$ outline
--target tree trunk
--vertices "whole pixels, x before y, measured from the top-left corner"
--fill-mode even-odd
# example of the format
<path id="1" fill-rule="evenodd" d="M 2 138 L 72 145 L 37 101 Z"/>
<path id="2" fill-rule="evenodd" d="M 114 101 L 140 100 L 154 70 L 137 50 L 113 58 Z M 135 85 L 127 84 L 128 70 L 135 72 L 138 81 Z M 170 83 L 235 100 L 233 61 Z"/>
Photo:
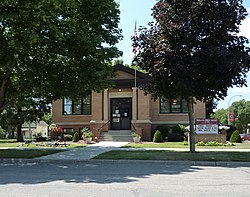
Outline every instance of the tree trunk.
<path id="1" fill-rule="evenodd" d="M 190 152 L 193 153 L 195 152 L 195 140 L 194 125 L 194 118 L 193 103 L 193 97 L 189 97 L 187 100 L 188 109 L 189 121 L 190 129 L 189 140 L 190 148 Z"/>
<path id="2" fill-rule="evenodd" d="M 8 87 L 11 74 L 11 71 L 7 71 L 3 76 L 3 77 L 0 83 L 1 83 L 0 86 L 0 114 L 4 109 L 6 104 L 7 92 Z"/>
<path id="3" fill-rule="evenodd" d="M 22 125 L 24 122 L 22 119 L 21 115 L 22 109 L 23 108 L 19 107 L 18 106 L 17 113 L 19 116 L 18 117 L 17 132 L 17 141 L 19 142 L 23 142 L 24 140 L 23 141 L 22 129 Z"/>
<path id="4" fill-rule="evenodd" d="M 23 139 L 22 132 L 21 128 L 22 130 L 22 125 L 20 122 L 17 126 L 17 142 L 21 142 L 25 141 Z"/>

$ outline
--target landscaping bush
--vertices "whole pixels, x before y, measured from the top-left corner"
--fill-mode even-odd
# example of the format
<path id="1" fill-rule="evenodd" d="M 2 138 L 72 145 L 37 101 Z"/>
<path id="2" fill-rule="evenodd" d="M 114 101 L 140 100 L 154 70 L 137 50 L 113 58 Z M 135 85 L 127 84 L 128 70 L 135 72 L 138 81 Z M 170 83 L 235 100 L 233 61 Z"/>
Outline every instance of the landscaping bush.
<path id="1" fill-rule="evenodd" d="M 172 127 L 171 126 L 172 132 L 172 133 L 176 133 L 180 135 L 180 136 L 184 136 L 184 134 L 185 130 L 179 125 L 177 125 Z"/>
<path id="2" fill-rule="evenodd" d="M 169 140 L 169 136 L 171 140 L 173 142 L 180 142 L 184 140 L 183 137 L 184 137 L 185 127 L 180 125 L 171 126 L 171 127 L 167 125 L 160 125 L 158 126 L 157 126 L 156 130 L 159 130 L 161 132 L 163 140 L 165 140 L 167 136 L 168 138 L 168 142 Z M 176 135 L 177 134 L 179 135 Z"/>
<path id="3" fill-rule="evenodd" d="M 7 131 L 3 129 L 0 127 L 0 139 L 6 139 Z"/>
<path id="4" fill-rule="evenodd" d="M 168 135 L 170 131 L 171 128 L 169 126 L 165 125 L 160 125 L 158 126 L 157 126 L 156 130 L 159 130 L 161 132 L 163 140 L 164 139 L 168 136 Z"/>
<path id="5" fill-rule="evenodd" d="M 199 143 L 198 141 L 196 145 L 199 146 L 224 146 L 224 144 L 216 141 L 210 141 L 206 143 L 202 142 L 204 141 L 199 141 Z"/>
<path id="6" fill-rule="evenodd" d="M 216 141 L 210 141 L 206 143 L 206 146 L 224 146 L 224 144 Z"/>
<path id="7" fill-rule="evenodd" d="M 72 140 L 74 142 L 78 142 L 79 140 L 79 133 L 77 132 L 75 132 L 73 137 Z"/>
<path id="8" fill-rule="evenodd" d="M 178 133 L 172 133 L 168 134 L 168 142 L 183 142 L 184 141 L 184 137 L 182 136 Z"/>
<path id="9" fill-rule="evenodd" d="M 64 141 L 72 141 L 72 135 L 68 134 L 65 134 L 64 137 Z"/>
<path id="10" fill-rule="evenodd" d="M 157 130 L 154 135 L 153 140 L 153 142 L 158 142 L 156 143 L 160 142 L 163 142 L 163 140 L 161 132 L 158 130 Z"/>
<path id="11" fill-rule="evenodd" d="M 242 143 L 242 140 L 238 131 L 237 130 L 233 132 L 230 138 L 230 142 L 233 143 Z"/>
<path id="12" fill-rule="evenodd" d="M 202 141 L 200 141 L 195 144 L 198 146 L 205 146 L 206 144 Z"/>

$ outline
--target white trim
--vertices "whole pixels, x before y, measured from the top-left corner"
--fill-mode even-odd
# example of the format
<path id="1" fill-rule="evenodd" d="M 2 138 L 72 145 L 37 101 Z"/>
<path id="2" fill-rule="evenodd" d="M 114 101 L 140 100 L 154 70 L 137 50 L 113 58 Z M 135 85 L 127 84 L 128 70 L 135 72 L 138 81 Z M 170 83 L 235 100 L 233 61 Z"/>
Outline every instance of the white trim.
<path id="1" fill-rule="evenodd" d="M 135 120 L 137 121 L 133 120 L 132 119 L 132 123 L 136 123 L 134 122 L 138 123 L 145 124 L 152 124 L 152 121 L 148 120 Z"/>
<path id="2" fill-rule="evenodd" d="M 58 122 L 55 124 L 60 125 L 64 125 L 62 126 L 69 125 L 90 125 L 90 122 Z"/>
<path id="3" fill-rule="evenodd" d="M 152 124 L 189 124 L 189 121 L 152 121 Z"/>
<path id="4" fill-rule="evenodd" d="M 132 98 L 133 96 L 133 92 L 110 92 L 109 94 L 109 98 Z"/>

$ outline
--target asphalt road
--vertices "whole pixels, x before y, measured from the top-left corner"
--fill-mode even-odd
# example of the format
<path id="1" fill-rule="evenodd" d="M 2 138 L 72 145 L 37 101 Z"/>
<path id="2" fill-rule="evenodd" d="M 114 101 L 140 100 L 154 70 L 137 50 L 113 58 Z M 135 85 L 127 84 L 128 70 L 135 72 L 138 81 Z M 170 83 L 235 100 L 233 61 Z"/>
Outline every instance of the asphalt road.
<path id="1" fill-rule="evenodd" d="M 79 161 L 75 162 L 63 161 L 57 161 L 53 162 L 43 161 L 6 161 L 0 160 L 0 195 L 4 197 L 74 197 L 82 196 L 91 197 L 174 197 L 178 196 L 185 197 L 215 197 L 219 196 L 232 197 L 250 197 L 250 167 L 211 167 L 184 165 L 169 165 L 163 162 L 150 162 L 134 161 L 130 162 L 126 161 Z"/>

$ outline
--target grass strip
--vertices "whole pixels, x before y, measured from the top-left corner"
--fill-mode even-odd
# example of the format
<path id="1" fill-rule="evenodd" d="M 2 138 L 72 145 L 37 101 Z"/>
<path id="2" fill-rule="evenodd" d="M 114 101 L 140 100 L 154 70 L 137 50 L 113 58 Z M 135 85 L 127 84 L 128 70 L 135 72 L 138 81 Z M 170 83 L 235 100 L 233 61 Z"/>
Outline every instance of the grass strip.
<path id="1" fill-rule="evenodd" d="M 125 148 L 189 148 L 189 145 L 187 145 L 182 142 L 171 142 L 159 143 L 155 143 L 149 142 L 151 143 L 144 142 L 142 143 L 130 143 L 122 147 Z M 234 143 L 233 145 L 227 144 L 223 146 L 196 146 L 197 149 L 250 149 L 250 143 Z"/>
<path id="2" fill-rule="evenodd" d="M 31 158 L 39 157 L 51 154 L 57 153 L 62 151 L 64 150 L 57 149 L 59 150 L 51 149 L 0 149 L 0 158 L 24 158 L 28 159 Z"/>
<path id="3" fill-rule="evenodd" d="M 95 159 L 117 160 L 156 160 L 177 161 L 216 161 L 237 162 L 250 162 L 250 152 L 198 152 L 194 153 L 186 152 L 168 151 L 162 150 L 133 150 L 129 151 L 125 150 L 114 150 L 116 151 L 112 151 L 105 153 L 104 153 L 94 158 Z"/>
<path id="4" fill-rule="evenodd" d="M 11 142 L 13 143 L 7 142 L 0 142 L 0 148 L 65 148 L 65 147 L 62 142 L 61 144 L 63 145 L 55 146 L 43 146 L 44 142 L 36 142 L 36 144 L 24 144 L 24 145 L 20 147 L 19 145 L 23 143 L 17 142 Z M 66 148 L 82 148 L 87 146 L 87 144 L 71 143 L 65 143 L 67 144 Z"/>

